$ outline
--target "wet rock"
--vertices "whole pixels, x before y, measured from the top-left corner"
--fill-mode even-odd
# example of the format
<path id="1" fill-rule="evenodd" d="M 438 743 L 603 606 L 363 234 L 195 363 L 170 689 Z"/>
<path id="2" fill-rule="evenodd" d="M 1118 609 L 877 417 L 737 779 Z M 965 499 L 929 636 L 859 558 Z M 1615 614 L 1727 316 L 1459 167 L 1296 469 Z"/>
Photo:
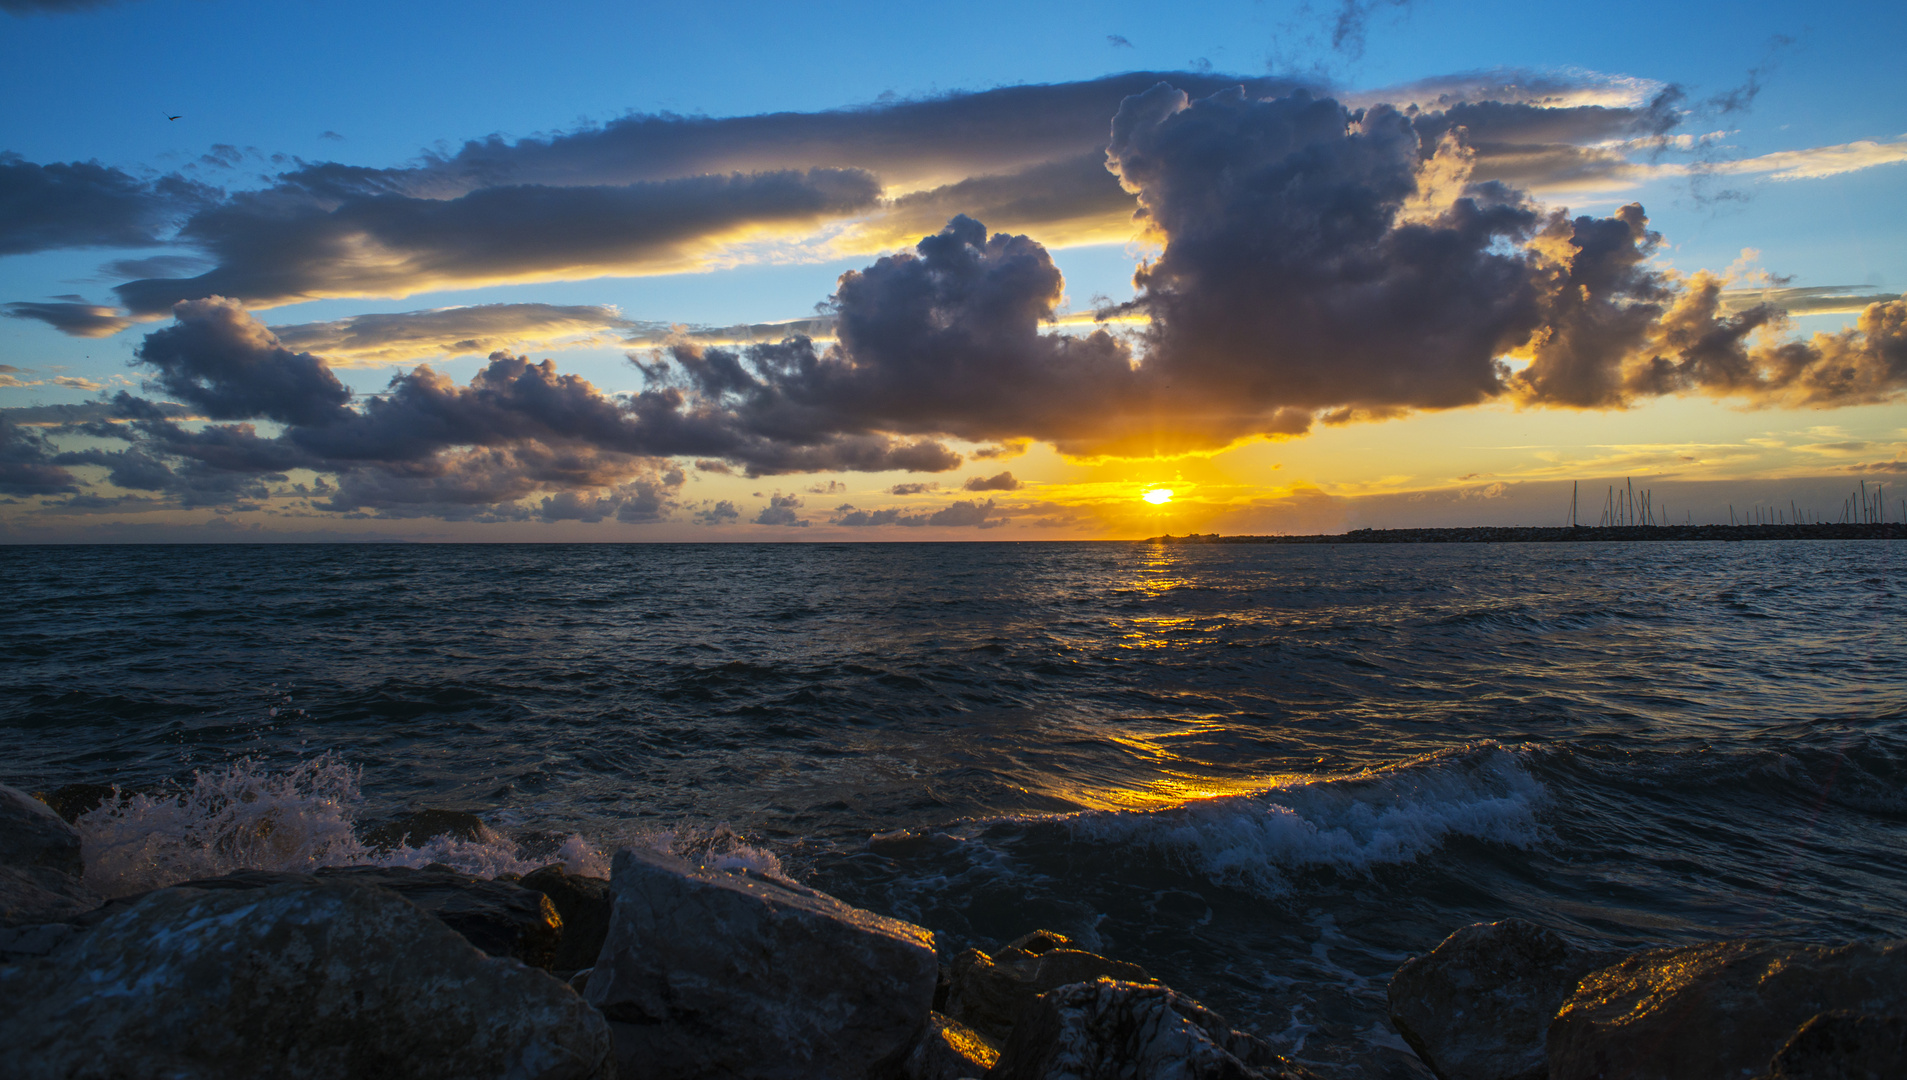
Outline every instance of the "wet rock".
<path id="1" fill-rule="evenodd" d="M 1470 925 L 1453 933 L 1428 954 L 1410 960 L 1395 973 L 1389 987 L 1390 1014 L 1395 1028 L 1437 1076 L 1446 1080 L 1540 1080 L 1547 1075 L 1546 1033 L 1551 1019 L 1584 975 L 1622 959 L 1623 953 L 1588 949 L 1546 928 L 1520 919 Z"/>
<path id="2" fill-rule="evenodd" d="M 984 1077 L 999 1056 L 998 1050 L 970 1028 L 937 1012 L 931 1013 L 927 1030 L 903 1063 L 901 1074 L 903 1080 L 960 1080 Z"/>
<path id="3" fill-rule="evenodd" d="M 77 879 L 84 874 L 79 833 L 49 806 L 25 792 L 0 784 L 0 865 L 20 868 L 45 867 Z"/>
<path id="4" fill-rule="evenodd" d="M 1907 1015 L 1869 1015 L 1843 1010 L 1819 1014 L 1800 1026 L 1770 1061 L 1767 1080 L 1885 1080 L 1907 1076 Z"/>
<path id="5" fill-rule="evenodd" d="M 46 956 L 73 937 L 79 930 L 69 923 L 53 923 L 0 928 L 0 963 L 17 963 Z"/>
<path id="6" fill-rule="evenodd" d="M 63 820 L 70 824 L 76 823 L 79 817 L 97 808 L 115 797 L 117 788 L 110 785 L 86 783 L 70 783 L 51 792 L 34 793 L 36 798 L 43 802 Z"/>
<path id="7" fill-rule="evenodd" d="M 1309 1074 L 1255 1037 L 1232 1029 L 1219 1015 L 1164 986 L 1102 980 L 1065 986 L 1046 993 L 1013 1033 L 986 1080 L 1309 1080 Z"/>
<path id="8" fill-rule="evenodd" d="M 851 907 L 831 896 L 750 870 L 719 870 L 653 851 L 625 849 L 614 857 L 611 885 L 614 907 L 609 933 L 584 996 L 609 1019 L 625 1075 L 641 1077 L 829 1078 L 843 1080 L 888 1074 L 897 1069 L 927 1024 L 936 973 L 932 934 L 919 927 Z"/>
<path id="9" fill-rule="evenodd" d="M 432 839 L 443 837 L 475 842 L 495 836 L 478 816 L 469 812 L 447 809 L 427 808 L 406 814 L 392 821 L 369 829 L 364 835 L 364 843 L 380 851 L 388 851 L 403 845 L 418 847 Z"/>
<path id="10" fill-rule="evenodd" d="M 552 967 L 563 936 L 563 921 L 546 895 L 518 885 L 478 878 L 451 870 L 374 867 L 341 867 L 316 870 L 319 880 L 339 880 L 389 889 L 436 918 L 490 955 L 510 957 L 546 971 Z"/>
<path id="11" fill-rule="evenodd" d="M 9 1048 L 9 1076 L 15 1080 L 158 1075 L 193 1080 L 249 1075 L 321 1080 L 374 1076 L 418 1080 L 507 1076 L 553 1080 L 606 1080 L 614 1075 L 608 1032 L 602 1018 L 554 979 L 511 961 L 485 956 L 448 928 L 386 891 L 333 881 L 249 890 L 161 889 L 39 961 L 0 968 L 0 1044 Z"/>
<path id="12" fill-rule="evenodd" d="M 0 865 L 0 926 L 15 926 L 53 922 L 69 922 L 100 906 L 102 898 L 83 885 L 77 878 L 46 866 L 16 866 Z"/>
<path id="13" fill-rule="evenodd" d="M 1559 1010 L 1547 1033 L 1551 1080 L 1583 1080 L 1619 1076 L 1636 1080 L 1720 1080 L 1754 1075 L 1764 1069 L 1791 1032 L 1818 1013 L 1839 1010 L 1884 1014 L 1907 1012 L 1907 942 L 1865 942 L 1834 948 L 1761 941 L 1742 941 L 1644 951 L 1585 977 Z"/>
<path id="14" fill-rule="evenodd" d="M 1036 931 L 1007 946 L 995 957 L 976 949 L 969 949 L 952 960 L 946 1013 L 996 1042 L 1005 1040 L 1018 1021 L 1029 1012 L 1042 994 L 1062 986 L 1104 978 L 1136 983 L 1150 983 L 1154 981 L 1143 968 L 1073 948 L 1067 938 L 1049 931 Z"/>
<path id="15" fill-rule="evenodd" d="M 593 966 L 606 938 L 612 906 L 608 880 L 569 873 L 558 864 L 541 868 L 520 879 L 518 885 L 545 895 L 559 915 L 562 925 L 562 937 L 552 964 L 557 970 L 574 970 Z"/>

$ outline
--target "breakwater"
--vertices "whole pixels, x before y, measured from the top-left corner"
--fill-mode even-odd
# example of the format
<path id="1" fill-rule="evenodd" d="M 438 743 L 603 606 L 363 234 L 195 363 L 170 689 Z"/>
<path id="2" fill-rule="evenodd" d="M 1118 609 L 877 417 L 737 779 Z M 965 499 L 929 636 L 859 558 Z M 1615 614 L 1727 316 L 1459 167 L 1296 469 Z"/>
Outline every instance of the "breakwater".
<path id="1" fill-rule="evenodd" d="M 1907 539 L 1907 526 L 1899 523 L 1842 524 L 1630 526 L 1480 527 L 1391 529 L 1361 529 L 1339 534 L 1222 536 L 1216 533 L 1150 537 L 1147 542 L 1165 544 L 1387 544 L 1410 543 L 1526 543 L 1647 541 L 1885 540 Z"/>

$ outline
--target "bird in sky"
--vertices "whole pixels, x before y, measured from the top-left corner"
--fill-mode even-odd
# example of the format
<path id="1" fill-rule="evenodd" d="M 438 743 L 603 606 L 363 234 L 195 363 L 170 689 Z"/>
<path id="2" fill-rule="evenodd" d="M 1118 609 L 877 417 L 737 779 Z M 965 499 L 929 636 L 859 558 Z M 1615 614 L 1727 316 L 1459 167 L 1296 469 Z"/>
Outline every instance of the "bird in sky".
<path id="1" fill-rule="evenodd" d="M 175 121 L 182 118 L 182 114 L 180 115 L 168 115 L 166 118 L 170 121 Z"/>

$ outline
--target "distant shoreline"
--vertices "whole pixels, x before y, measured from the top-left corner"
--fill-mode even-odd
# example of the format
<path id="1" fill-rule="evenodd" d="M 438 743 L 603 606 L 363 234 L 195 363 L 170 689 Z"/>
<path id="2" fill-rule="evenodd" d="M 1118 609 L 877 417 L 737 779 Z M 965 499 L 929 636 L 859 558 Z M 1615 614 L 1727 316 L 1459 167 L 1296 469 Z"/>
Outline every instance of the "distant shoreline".
<path id="1" fill-rule="evenodd" d="M 1148 538 L 1146 542 L 1164 544 L 1385 544 L 1408 543 L 1522 543 L 1650 541 L 1879 540 L 1907 539 L 1907 526 L 1900 523 L 1844 524 L 1773 525 L 1486 527 L 1384 529 L 1362 529 L 1340 534 L 1292 535 L 1247 535 L 1191 534 L 1180 537 L 1166 535 Z"/>

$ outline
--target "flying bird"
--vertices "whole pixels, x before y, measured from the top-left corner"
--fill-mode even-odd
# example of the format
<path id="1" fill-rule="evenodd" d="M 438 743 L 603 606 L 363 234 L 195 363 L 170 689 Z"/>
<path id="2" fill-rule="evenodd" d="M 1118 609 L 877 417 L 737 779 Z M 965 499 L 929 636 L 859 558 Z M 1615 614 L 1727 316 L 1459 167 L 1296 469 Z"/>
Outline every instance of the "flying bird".
<path id="1" fill-rule="evenodd" d="M 170 121 L 175 121 L 182 118 L 182 114 L 180 115 L 168 115 L 166 118 Z"/>

